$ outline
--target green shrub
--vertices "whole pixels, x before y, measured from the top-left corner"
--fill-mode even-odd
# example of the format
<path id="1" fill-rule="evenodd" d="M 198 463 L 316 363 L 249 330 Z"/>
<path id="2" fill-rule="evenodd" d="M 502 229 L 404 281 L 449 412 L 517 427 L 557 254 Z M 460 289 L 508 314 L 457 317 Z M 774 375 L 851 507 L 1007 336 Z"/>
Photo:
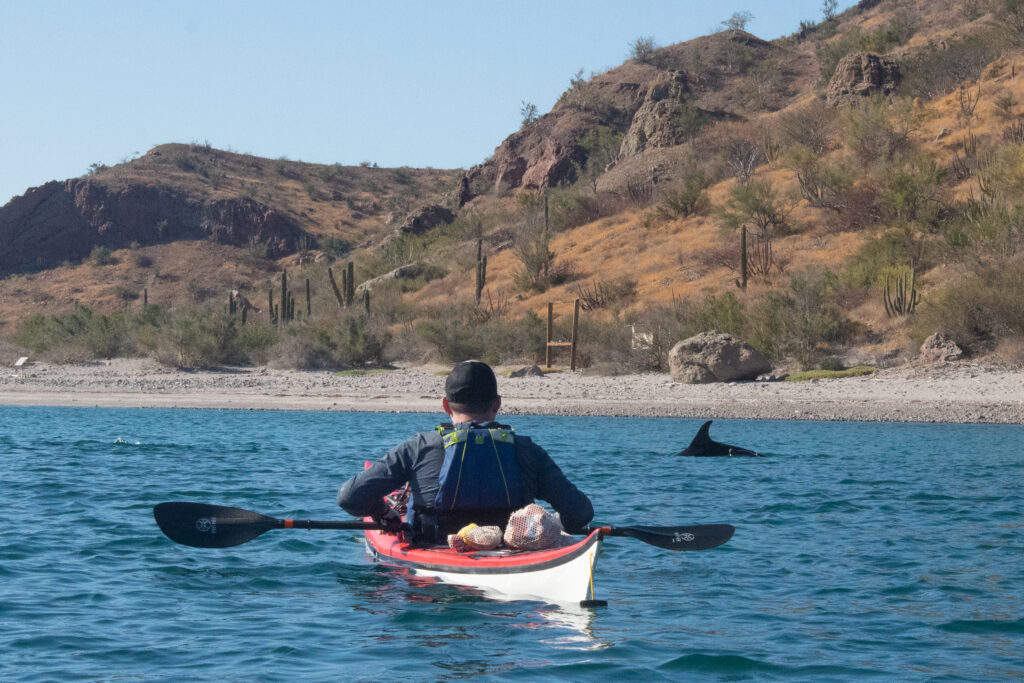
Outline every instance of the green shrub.
<path id="1" fill-rule="evenodd" d="M 707 198 L 706 189 L 711 182 L 703 171 L 698 169 L 692 169 L 683 174 L 682 181 L 668 188 L 664 191 L 660 202 L 655 209 L 655 216 L 660 220 L 670 220 L 689 217 L 704 209 L 707 205 Z"/>
<path id="2" fill-rule="evenodd" d="M 337 319 L 321 319 L 290 324 L 280 332 L 274 346 L 266 351 L 270 364 L 276 367 L 304 369 L 359 367 L 384 364 L 384 351 L 390 339 L 390 335 L 383 327 L 373 324 L 367 316 L 359 314 Z"/>
<path id="3" fill-rule="evenodd" d="M 899 92 L 910 97 L 932 99 L 943 96 L 954 91 L 964 83 L 973 81 L 981 75 L 986 66 L 998 58 L 1005 44 L 994 30 L 986 33 L 972 35 L 960 40 L 951 42 L 943 41 L 942 46 L 932 44 L 926 49 L 910 53 L 900 61 L 900 70 L 903 75 L 899 88 Z"/>
<path id="4" fill-rule="evenodd" d="M 104 246 L 98 245 L 93 247 L 88 258 L 89 262 L 94 266 L 99 267 L 111 264 L 113 261 L 112 255 L 110 249 Z"/>
<path id="5" fill-rule="evenodd" d="M 813 153 L 811 149 L 801 144 L 796 144 L 789 149 L 785 157 L 786 166 L 796 173 L 802 196 L 813 206 L 841 211 L 845 207 L 847 196 L 853 188 L 853 173 L 847 164 L 842 161 L 835 162 L 824 160 Z"/>
<path id="6" fill-rule="evenodd" d="M 943 181 L 945 177 L 945 171 L 928 158 L 918 157 L 905 164 L 886 166 L 880 184 L 878 203 L 883 213 L 883 218 L 898 224 L 917 223 L 925 225 L 932 225 L 936 223 L 943 205 L 942 199 L 944 195 Z"/>
<path id="7" fill-rule="evenodd" d="M 734 231 L 745 225 L 753 225 L 760 236 L 774 236 L 788 231 L 787 217 L 793 206 L 785 205 L 769 179 L 756 179 L 745 183 L 737 183 L 731 188 L 726 205 L 718 214 L 720 224 L 728 231 Z"/>
<path id="8" fill-rule="evenodd" d="M 160 337 L 157 341 L 156 356 L 161 362 L 184 368 L 196 368 L 209 367 L 242 360 L 237 348 L 237 320 L 216 306 L 210 306 L 174 312 L 167 327 L 162 328 Z"/>
<path id="9" fill-rule="evenodd" d="M 864 51 L 878 53 L 884 53 L 897 46 L 901 45 L 912 37 L 916 29 L 913 21 L 908 14 L 900 13 L 891 21 L 870 31 L 864 31 L 859 27 L 854 27 L 842 34 L 838 40 L 820 44 L 818 48 L 821 80 L 826 83 L 830 80 L 841 58 L 853 52 Z"/>
<path id="10" fill-rule="evenodd" d="M 915 336 L 919 341 L 936 331 L 947 333 L 967 352 L 978 353 L 991 348 L 1000 340 L 1024 335 L 1024 260 L 1018 255 L 1011 259 L 1001 259 L 997 262 L 980 268 L 978 272 L 948 285 L 929 297 L 916 313 Z"/>
<path id="11" fill-rule="evenodd" d="M 785 381 L 790 382 L 796 382 L 823 379 L 837 379 L 869 375 L 875 373 L 877 369 L 871 366 L 857 366 L 852 368 L 840 370 L 831 370 L 825 369 L 813 370 L 791 373 L 785 377 Z"/>
<path id="12" fill-rule="evenodd" d="M 655 52 L 658 48 L 652 36 L 639 37 L 630 45 L 629 58 L 643 64 L 650 63 Z"/>
<path id="13" fill-rule="evenodd" d="M 53 316 L 32 315 L 23 320 L 11 338 L 14 342 L 38 354 L 50 352 L 66 358 L 109 358 L 133 352 L 135 348 L 135 342 L 130 330 L 130 320 L 126 314 L 119 312 L 109 316 L 96 313 L 84 306 L 77 305 L 73 311 Z"/>
<path id="14" fill-rule="evenodd" d="M 546 324 L 533 311 L 516 320 L 494 319 L 482 322 L 475 319 L 471 310 L 452 307 L 420 321 L 415 328 L 416 334 L 435 349 L 441 359 L 448 362 L 456 362 L 473 358 L 496 364 L 504 361 L 524 358 L 537 360 L 543 357 L 546 338 Z"/>
<path id="15" fill-rule="evenodd" d="M 860 103 L 858 107 L 845 108 L 839 116 L 846 144 L 866 168 L 878 160 L 888 161 L 910 148 L 910 134 L 919 124 L 918 115 L 913 110 L 911 103 L 905 99 L 892 104 L 880 97 L 874 97 Z"/>
<path id="16" fill-rule="evenodd" d="M 922 264 L 924 252 L 921 235 L 906 227 L 889 230 L 876 239 L 867 241 L 847 262 L 842 278 L 853 286 L 868 287 L 876 283 L 885 269 L 910 264 Z"/>

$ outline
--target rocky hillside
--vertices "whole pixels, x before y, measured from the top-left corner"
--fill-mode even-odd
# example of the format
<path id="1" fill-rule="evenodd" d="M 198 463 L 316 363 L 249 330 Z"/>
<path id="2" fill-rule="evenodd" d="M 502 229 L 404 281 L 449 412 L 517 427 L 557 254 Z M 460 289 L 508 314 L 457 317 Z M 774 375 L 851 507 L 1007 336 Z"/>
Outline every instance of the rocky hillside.
<path id="1" fill-rule="evenodd" d="M 161 302 L 177 306 L 220 300 L 227 288 L 262 294 L 284 268 L 307 268 L 318 260 L 354 260 L 357 280 L 387 309 L 380 318 L 393 329 L 408 330 L 466 307 L 469 326 L 545 310 L 548 301 L 567 302 L 581 296 L 597 317 L 656 329 L 667 305 L 682 319 L 701 301 L 732 301 L 745 315 L 766 315 L 773 305 L 804 320 L 798 324 L 825 325 L 831 331 L 774 348 L 776 356 L 842 344 L 857 346 L 868 362 L 900 355 L 952 298 L 946 285 L 983 277 L 975 262 L 991 263 L 1009 248 L 1012 273 L 1015 206 L 1024 206 L 1020 189 L 1006 170 L 1022 140 L 1024 8 L 1006 0 L 862 0 L 854 8 L 819 23 L 804 22 L 792 35 L 768 42 L 737 28 L 636 54 L 635 58 L 598 75 L 576 75 L 552 110 L 527 123 L 502 141 L 490 158 L 466 172 L 310 165 L 286 160 L 268 160 L 194 145 L 165 145 L 117 167 L 32 189 L 0 209 L 0 322 L 9 331 L 30 312 L 57 313 L 77 301 L 111 311 L 135 299 L 143 286 L 159 291 Z M 908 270 L 915 278 L 910 296 L 934 313 L 919 318 L 889 311 L 889 281 Z M 830 321 L 808 323 L 808 281 L 827 299 Z M 749 229 L 749 282 L 741 281 L 740 227 Z M 312 274 L 314 290 L 333 303 L 321 270 Z M 995 338 L 974 323 L 962 323 L 964 337 Z M 1010 232 L 998 247 L 982 236 Z"/>
<path id="2" fill-rule="evenodd" d="M 0 275 L 41 270 L 84 259 L 97 246 L 112 250 L 198 240 L 260 250 L 273 259 L 318 246 L 347 250 L 371 244 L 391 229 L 397 229 L 410 212 L 425 202 L 438 201 L 454 187 L 458 172 L 399 168 L 325 166 L 285 160 L 271 160 L 194 145 L 169 144 L 156 147 L 140 158 L 110 168 L 100 167 L 86 177 L 53 182 L 34 188 L 0 208 L 0 240 L 6 247 L 0 254 Z"/>

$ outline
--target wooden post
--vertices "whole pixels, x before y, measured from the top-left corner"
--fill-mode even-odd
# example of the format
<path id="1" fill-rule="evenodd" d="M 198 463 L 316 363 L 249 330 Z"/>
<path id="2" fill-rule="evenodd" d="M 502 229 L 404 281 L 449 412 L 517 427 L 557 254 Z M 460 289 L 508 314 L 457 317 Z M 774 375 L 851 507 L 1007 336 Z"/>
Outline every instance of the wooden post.
<path id="1" fill-rule="evenodd" d="M 571 339 L 570 356 L 570 370 L 574 372 L 576 365 L 578 329 L 578 325 L 580 308 L 580 299 L 576 298 L 574 304 L 574 308 Z"/>
<path id="2" fill-rule="evenodd" d="M 551 347 L 553 328 L 553 302 L 548 302 L 547 319 L 546 355 L 546 366 L 549 370 L 551 367 Z"/>
<path id="3" fill-rule="evenodd" d="M 338 302 L 340 311 L 344 309 L 344 299 L 339 289 L 333 274 L 332 270 L 329 266 L 327 270 L 333 292 Z M 343 277 L 343 284 L 344 282 L 345 270 L 342 271 Z"/>

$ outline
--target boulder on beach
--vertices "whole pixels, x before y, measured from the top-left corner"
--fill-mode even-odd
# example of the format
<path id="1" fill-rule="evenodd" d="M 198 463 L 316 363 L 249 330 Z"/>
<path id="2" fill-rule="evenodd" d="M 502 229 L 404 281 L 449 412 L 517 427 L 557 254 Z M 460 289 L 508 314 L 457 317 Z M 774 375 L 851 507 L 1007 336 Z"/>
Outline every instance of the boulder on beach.
<path id="1" fill-rule="evenodd" d="M 540 367 L 536 365 L 526 366 L 517 370 L 512 371 L 509 373 L 509 377 L 520 378 L 530 376 L 535 376 L 544 377 L 544 372 Z"/>
<path id="2" fill-rule="evenodd" d="M 963 354 L 962 349 L 948 336 L 937 331 L 927 338 L 920 348 L 920 360 L 927 363 L 942 363 L 960 360 Z"/>
<path id="3" fill-rule="evenodd" d="M 755 379 L 760 375 L 771 371 L 771 364 L 761 353 L 743 341 L 726 333 L 712 331 L 699 334 L 677 343 L 671 350 L 669 354 L 670 373 L 674 381 L 691 384 L 751 380 Z"/>

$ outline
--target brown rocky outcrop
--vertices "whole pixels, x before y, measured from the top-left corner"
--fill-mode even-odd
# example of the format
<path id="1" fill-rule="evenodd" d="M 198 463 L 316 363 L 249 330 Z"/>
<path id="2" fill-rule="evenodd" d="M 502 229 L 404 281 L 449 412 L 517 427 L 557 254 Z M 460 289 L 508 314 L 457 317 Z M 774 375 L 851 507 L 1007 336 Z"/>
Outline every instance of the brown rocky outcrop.
<path id="1" fill-rule="evenodd" d="M 879 55 L 867 52 L 856 52 L 845 56 L 840 60 L 826 90 L 826 101 L 829 106 L 839 106 L 854 103 L 860 99 L 878 93 L 889 95 L 900 82 L 901 75 L 897 63 Z"/>
<path id="2" fill-rule="evenodd" d="M 245 246 L 253 242 L 265 245 L 269 256 L 276 257 L 294 251 L 298 237 L 303 233 L 289 217 L 257 201 L 247 198 L 210 199 L 193 197 L 172 188 L 143 184 L 128 184 L 116 187 L 87 178 L 52 182 L 29 190 L 0 209 L 0 242 L 5 248 L 0 251 L 0 274 L 57 266 L 65 261 L 85 258 L 96 245 L 118 250 L 137 243 L 144 246 L 182 240 L 210 239 L 223 244 Z"/>
<path id="3" fill-rule="evenodd" d="M 669 357 L 670 373 L 674 381 L 691 384 L 751 380 L 762 374 L 771 371 L 771 364 L 761 353 L 741 340 L 725 333 L 713 331 L 701 333 L 679 342 L 670 350 Z"/>
<path id="4" fill-rule="evenodd" d="M 920 361 L 927 363 L 942 363 L 956 361 L 961 359 L 963 355 L 963 351 L 953 340 L 943 333 L 937 332 L 927 338 L 920 348 Z"/>
<path id="5" fill-rule="evenodd" d="M 428 205 L 420 208 L 410 214 L 396 232 L 417 235 L 421 235 L 443 224 L 448 224 L 455 220 L 455 214 L 445 207 L 438 205 Z"/>
<path id="6" fill-rule="evenodd" d="M 685 131 L 681 130 L 679 123 L 679 115 L 690 88 L 685 72 L 677 71 L 669 73 L 666 77 L 651 84 L 647 90 L 642 103 L 635 113 L 629 129 L 624 136 L 620 150 L 621 156 L 631 156 L 639 153 L 649 147 L 669 147 L 682 142 Z"/>

